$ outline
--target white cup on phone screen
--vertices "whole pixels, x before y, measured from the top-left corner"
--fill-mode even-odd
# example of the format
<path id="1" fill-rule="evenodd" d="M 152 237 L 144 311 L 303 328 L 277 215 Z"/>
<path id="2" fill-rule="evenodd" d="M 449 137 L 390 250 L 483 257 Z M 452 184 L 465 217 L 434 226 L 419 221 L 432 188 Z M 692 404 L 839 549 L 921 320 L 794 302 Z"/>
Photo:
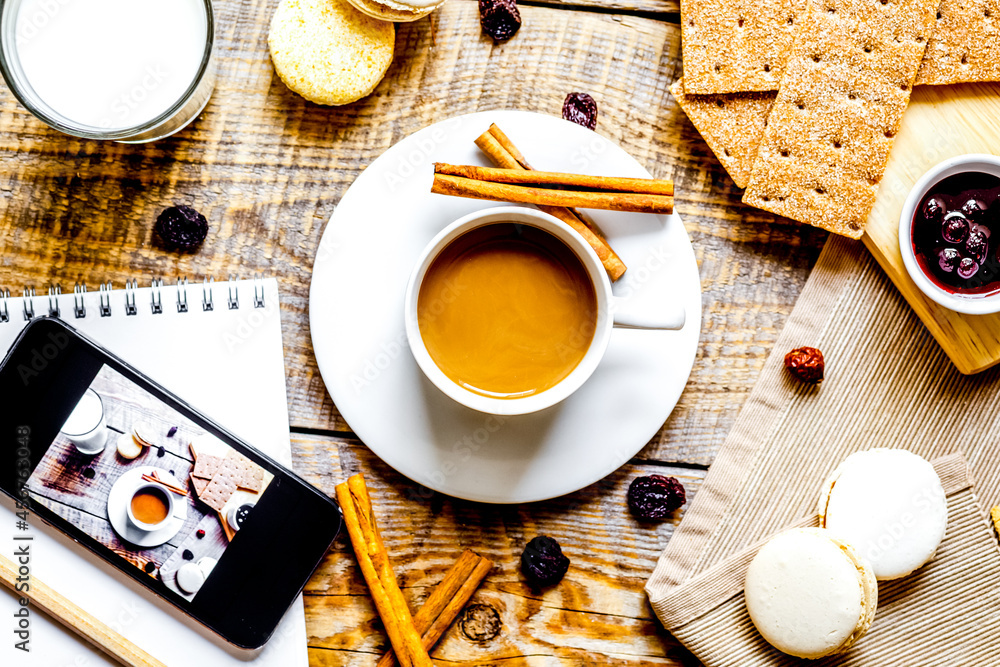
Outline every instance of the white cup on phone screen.
<path id="1" fill-rule="evenodd" d="M 107 433 L 103 402 L 99 394 L 92 389 L 88 389 L 83 395 L 69 417 L 63 425 L 61 431 L 74 445 L 80 453 L 87 455 L 96 455 L 103 451 L 106 445 Z"/>

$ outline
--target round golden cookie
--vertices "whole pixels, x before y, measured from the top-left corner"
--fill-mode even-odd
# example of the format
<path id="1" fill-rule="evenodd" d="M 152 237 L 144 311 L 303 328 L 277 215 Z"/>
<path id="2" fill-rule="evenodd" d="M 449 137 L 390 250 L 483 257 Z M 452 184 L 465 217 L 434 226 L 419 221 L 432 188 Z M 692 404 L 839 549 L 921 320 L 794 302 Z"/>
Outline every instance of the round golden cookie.
<path id="1" fill-rule="evenodd" d="M 273 64 L 278 75 L 291 90 L 316 103 L 327 105 L 349 104 L 370 94 L 381 80 L 392 62 L 395 36 L 393 23 L 374 19 L 361 13 L 344 0 L 281 0 L 271 21 L 268 42 Z"/>
<path id="2" fill-rule="evenodd" d="M 117 443 L 117 451 L 124 459 L 133 460 L 143 453 L 143 447 L 134 439 L 132 434 L 124 433 L 119 436 Z"/>
<path id="3" fill-rule="evenodd" d="M 360 11 L 374 18 L 395 22 L 410 22 L 418 20 L 426 16 L 444 4 L 445 0 L 438 0 L 424 6 L 417 4 L 409 4 L 400 0 L 350 0 L 348 1 Z"/>

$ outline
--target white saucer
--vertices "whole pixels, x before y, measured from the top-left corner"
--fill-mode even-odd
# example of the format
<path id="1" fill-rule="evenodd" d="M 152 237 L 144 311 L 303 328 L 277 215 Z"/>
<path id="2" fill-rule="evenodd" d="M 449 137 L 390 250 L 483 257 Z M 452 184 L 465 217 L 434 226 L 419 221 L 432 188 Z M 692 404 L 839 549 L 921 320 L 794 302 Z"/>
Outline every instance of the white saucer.
<path id="1" fill-rule="evenodd" d="M 130 524 L 127 515 L 127 507 L 135 490 L 144 483 L 142 475 L 155 471 L 160 478 L 180 487 L 184 486 L 181 482 L 164 470 L 151 466 L 143 466 L 130 470 L 121 475 L 112 487 L 108 499 L 107 508 L 109 521 L 117 534 L 129 543 L 140 547 L 151 548 L 164 544 L 176 535 L 184 525 L 188 510 L 188 499 L 178 496 L 174 498 L 174 515 L 163 527 L 151 532 L 141 531 Z"/>
<path id="2" fill-rule="evenodd" d="M 566 494 L 595 482 L 627 462 L 655 435 L 675 406 L 693 366 L 700 331 L 701 288 L 694 252 L 679 217 L 588 210 L 629 268 L 614 287 L 614 294 L 627 298 L 623 310 L 654 310 L 658 304 L 678 299 L 687 310 L 687 324 L 681 332 L 614 329 L 605 359 L 580 390 L 558 405 L 531 415 L 501 418 L 479 413 L 454 403 L 424 377 L 408 349 L 404 330 L 403 301 L 407 278 L 422 249 L 441 228 L 468 213 L 497 203 L 430 194 L 434 161 L 456 164 L 490 164 L 472 141 L 496 122 L 537 169 L 618 176 L 649 177 L 649 173 L 624 151 L 596 133 L 556 117 L 518 111 L 494 111 L 461 116 L 428 127 L 399 142 L 367 167 L 345 194 L 325 230 L 314 266 L 309 305 L 312 340 L 321 374 L 336 405 L 351 428 L 376 455 L 404 475 L 439 492 L 465 499 L 495 503 L 529 502 Z"/>

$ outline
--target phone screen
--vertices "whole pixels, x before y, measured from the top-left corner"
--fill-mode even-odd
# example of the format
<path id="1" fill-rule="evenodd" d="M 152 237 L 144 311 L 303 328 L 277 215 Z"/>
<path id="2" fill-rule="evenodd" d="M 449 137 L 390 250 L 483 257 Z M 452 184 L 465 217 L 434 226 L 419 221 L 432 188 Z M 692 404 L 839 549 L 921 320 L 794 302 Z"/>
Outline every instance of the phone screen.
<path id="1" fill-rule="evenodd" d="M 254 507 L 266 493 L 274 476 L 108 365 L 103 365 L 78 401 L 24 485 L 32 504 L 42 505 L 187 600 L 195 599 L 239 530 L 253 520 Z"/>
<path id="2" fill-rule="evenodd" d="M 59 321 L 44 318 L 28 325 L 0 368 L 0 394 L 8 398 L 0 429 L 0 489 L 138 581 L 238 646 L 255 649 L 266 641 L 339 532 L 342 520 L 335 503 L 292 473 L 241 442 L 179 398 Z"/>

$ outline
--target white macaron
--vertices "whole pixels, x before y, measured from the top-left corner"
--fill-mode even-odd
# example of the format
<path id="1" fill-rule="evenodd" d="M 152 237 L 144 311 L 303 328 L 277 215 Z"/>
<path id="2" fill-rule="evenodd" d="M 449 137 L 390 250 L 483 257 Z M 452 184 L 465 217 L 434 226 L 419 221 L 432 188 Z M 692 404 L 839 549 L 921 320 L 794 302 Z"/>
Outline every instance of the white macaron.
<path id="1" fill-rule="evenodd" d="M 877 607 L 877 583 L 869 566 L 851 547 L 825 530 L 817 528 L 800 528 L 786 531 L 774 537 L 760 549 L 748 568 L 744 588 L 744 598 L 751 619 L 763 638 L 780 651 L 801 658 L 815 659 L 841 652 L 853 645 L 871 626 Z"/>
<path id="2" fill-rule="evenodd" d="M 825 481 L 818 508 L 821 525 L 856 548 L 871 564 L 877 578 L 881 580 L 896 579 L 910 574 L 932 559 L 946 532 L 948 511 L 946 497 L 939 477 L 931 464 L 921 457 L 904 449 L 872 449 L 853 454 L 843 461 Z"/>

